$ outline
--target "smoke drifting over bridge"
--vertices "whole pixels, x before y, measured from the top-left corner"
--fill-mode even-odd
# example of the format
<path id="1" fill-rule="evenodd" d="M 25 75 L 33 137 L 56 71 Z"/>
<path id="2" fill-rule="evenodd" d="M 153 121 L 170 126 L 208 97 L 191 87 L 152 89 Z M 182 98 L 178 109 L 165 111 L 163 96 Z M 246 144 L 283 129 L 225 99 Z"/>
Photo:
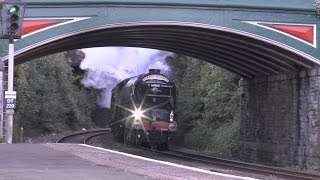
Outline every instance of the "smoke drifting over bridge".
<path id="1" fill-rule="evenodd" d="M 153 68 L 160 69 L 162 73 L 169 74 L 170 70 L 169 66 L 165 62 L 166 57 L 171 54 L 169 52 L 151 49 L 140 48 L 120 47 L 103 47 L 99 48 L 82 49 L 86 56 L 85 58 L 81 63 L 80 68 L 86 71 L 85 77 L 82 79 L 81 83 L 86 87 L 90 87 L 101 90 L 101 94 L 99 99 L 98 104 L 103 107 L 110 107 L 111 90 L 120 81 L 129 77 L 135 76 L 142 73 L 147 73 L 149 68 Z"/>

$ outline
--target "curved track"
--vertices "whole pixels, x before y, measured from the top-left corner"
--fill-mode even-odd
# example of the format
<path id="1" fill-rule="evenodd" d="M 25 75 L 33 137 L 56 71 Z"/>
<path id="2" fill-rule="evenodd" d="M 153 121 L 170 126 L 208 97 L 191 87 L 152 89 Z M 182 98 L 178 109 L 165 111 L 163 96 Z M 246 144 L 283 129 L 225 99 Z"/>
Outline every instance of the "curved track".
<path id="1" fill-rule="evenodd" d="M 223 168 L 245 172 L 254 173 L 268 176 L 273 175 L 280 178 L 290 179 L 309 180 L 319 180 L 320 178 L 320 174 L 309 173 L 305 172 L 289 170 L 285 169 L 267 166 L 236 161 L 223 159 L 219 158 L 192 153 L 176 150 L 161 151 L 152 149 L 142 148 L 140 149 L 142 149 L 173 157 L 178 158 L 195 161 L 218 166 L 222 166 Z"/>
<path id="2" fill-rule="evenodd" d="M 106 134 L 107 134 L 111 132 L 111 129 L 109 128 L 106 128 L 102 129 L 98 129 L 83 131 L 79 132 L 69 135 L 63 137 L 59 139 L 56 143 L 81 143 L 86 144 L 91 138 Z"/>
<path id="3" fill-rule="evenodd" d="M 140 149 L 154 152 L 168 156 L 188 160 L 196 161 L 204 163 L 213 165 L 220 166 L 227 169 L 259 174 L 268 176 L 273 175 L 280 178 L 290 179 L 309 180 L 316 180 L 320 179 L 320 174 L 316 174 L 298 171 L 289 170 L 280 168 L 273 167 L 261 165 L 242 162 L 237 161 L 229 160 L 208 156 L 192 153 L 171 149 L 167 151 L 162 151 L 141 147 L 133 146 Z M 81 143 L 86 144 L 93 138 L 110 133 L 111 129 L 108 128 L 104 129 L 99 129 L 84 131 L 72 134 L 64 137 L 58 140 L 57 143 Z"/>

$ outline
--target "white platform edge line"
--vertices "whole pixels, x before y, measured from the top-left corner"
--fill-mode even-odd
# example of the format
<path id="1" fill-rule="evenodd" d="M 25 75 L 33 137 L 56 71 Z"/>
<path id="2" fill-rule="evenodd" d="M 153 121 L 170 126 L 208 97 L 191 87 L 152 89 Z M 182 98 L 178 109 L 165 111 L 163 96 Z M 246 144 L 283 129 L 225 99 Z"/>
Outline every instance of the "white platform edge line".
<path id="1" fill-rule="evenodd" d="M 258 179 L 248 177 L 244 177 L 227 174 L 226 174 L 215 172 L 210 171 L 193 167 L 190 167 L 173 163 L 147 158 L 139 156 L 126 153 L 122 152 L 114 151 L 112 150 L 99 147 L 92 146 L 84 144 L 78 144 L 78 145 L 99 150 L 112 153 L 123 155 L 125 156 L 134 158 L 147 161 L 154 162 L 162 164 L 176 167 L 190 170 L 203 173 L 220 176 L 234 178 L 246 180 L 256 180 Z"/>

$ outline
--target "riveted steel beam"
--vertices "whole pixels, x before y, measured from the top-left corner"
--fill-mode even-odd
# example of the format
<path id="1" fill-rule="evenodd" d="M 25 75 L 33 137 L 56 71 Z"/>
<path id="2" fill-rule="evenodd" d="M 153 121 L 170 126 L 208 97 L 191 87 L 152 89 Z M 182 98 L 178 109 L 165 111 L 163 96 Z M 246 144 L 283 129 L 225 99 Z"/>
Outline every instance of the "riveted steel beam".
<path id="1" fill-rule="evenodd" d="M 190 55 L 194 57 L 200 57 L 209 61 L 213 58 L 221 64 L 225 64 L 224 69 L 227 65 L 235 69 L 240 70 L 246 73 L 246 77 L 258 76 L 262 75 L 277 74 L 281 72 L 298 71 L 299 67 L 308 68 L 311 66 L 295 62 L 297 61 L 302 62 L 298 57 L 295 61 L 291 61 L 289 55 L 285 55 L 279 56 L 277 49 L 269 51 L 274 47 L 272 45 L 268 45 L 262 49 L 260 44 L 255 44 L 255 40 L 245 42 L 246 38 L 238 39 L 236 35 L 219 31 L 204 32 L 194 28 L 185 28 L 169 26 L 141 26 L 137 27 L 105 29 L 88 33 L 79 34 L 74 36 L 64 38 L 50 44 L 47 44 L 37 48 L 37 54 L 30 53 L 36 51 L 27 52 L 17 56 L 17 63 L 22 62 L 26 60 L 19 60 L 19 57 L 32 58 L 61 51 L 78 48 L 100 46 L 110 46 L 110 41 L 114 44 L 121 46 L 130 45 L 139 43 L 139 44 L 157 49 L 161 48 L 168 51 L 172 51 Z M 238 43 L 243 41 L 246 45 L 245 46 Z M 171 49 L 165 48 L 165 45 Z"/>
<path id="2" fill-rule="evenodd" d="M 280 60 L 275 58 L 270 55 L 263 54 L 264 51 L 257 52 L 252 49 L 254 48 L 249 48 L 237 45 L 235 42 L 235 44 L 228 42 L 224 40 L 221 40 L 214 44 L 213 43 L 217 41 L 217 38 L 212 38 L 211 41 L 207 41 L 210 39 L 208 37 L 205 42 L 204 40 L 202 43 L 208 43 L 208 44 L 212 43 L 212 45 L 219 46 L 221 47 L 224 43 L 227 46 L 222 46 L 225 48 L 229 46 L 236 46 L 231 49 L 239 53 L 244 54 L 248 56 L 253 56 L 253 58 L 264 62 L 265 63 L 270 64 L 274 67 L 278 67 L 278 68 L 288 72 L 292 70 L 299 70 L 287 63 L 283 60 Z M 150 32 L 143 29 L 141 33 L 140 31 L 131 29 L 131 30 L 126 29 L 128 30 L 117 29 L 118 32 L 123 31 L 124 31 L 128 34 L 130 34 L 134 32 L 142 34 L 152 33 Z M 191 33 L 190 32 L 186 33 L 183 33 L 176 31 L 176 37 L 178 37 L 182 34 L 186 36 Z M 164 34 L 168 32 L 162 32 L 160 31 L 164 29 L 163 28 L 160 30 L 155 30 L 154 34 Z M 195 37 L 189 40 L 190 41 L 200 41 Z M 269 57 L 270 58 L 261 58 L 265 55 Z M 100 37 L 104 36 L 101 33 Z M 274 60 L 277 62 L 272 62 L 272 60 Z M 283 63 L 283 66 L 279 65 Z"/>
<path id="3" fill-rule="evenodd" d="M 246 38 L 249 40 L 242 40 L 238 38 L 241 36 L 234 34 L 226 33 L 220 31 L 208 32 L 204 32 L 196 30 L 184 29 L 178 28 L 180 29 L 172 29 L 163 27 L 159 28 L 154 27 L 147 30 L 145 29 L 131 29 L 125 30 L 126 32 L 137 31 L 142 31 L 145 33 L 153 31 L 164 32 L 172 31 L 177 34 L 182 34 L 186 36 L 192 35 L 194 39 L 203 39 L 203 38 L 213 40 L 210 42 L 219 42 L 219 44 L 224 44 L 229 46 L 233 46 L 240 50 L 242 49 L 247 52 L 259 54 L 262 58 L 266 62 L 272 60 L 279 64 L 281 64 L 291 70 L 295 69 L 293 66 L 286 62 L 287 61 L 292 63 L 296 63 L 306 68 L 311 68 L 311 66 L 302 62 L 285 55 L 276 51 L 271 48 L 266 48 L 265 46 L 257 44 L 259 42 L 253 39 Z M 237 36 L 232 38 L 232 35 Z M 256 43 L 251 43 L 252 40 Z M 224 33 L 223 35 L 217 33 Z M 264 59 L 268 59 L 267 61 Z"/>

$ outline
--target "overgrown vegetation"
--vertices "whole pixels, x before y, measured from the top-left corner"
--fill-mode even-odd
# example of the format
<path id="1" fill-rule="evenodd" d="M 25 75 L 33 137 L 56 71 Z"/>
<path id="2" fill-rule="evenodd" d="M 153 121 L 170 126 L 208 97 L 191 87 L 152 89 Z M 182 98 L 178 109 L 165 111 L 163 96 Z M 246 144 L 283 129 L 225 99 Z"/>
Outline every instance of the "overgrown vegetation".
<path id="1" fill-rule="evenodd" d="M 20 127 L 24 127 L 26 137 L 33 137 L 53 133 L 58 133 L 73 130 L 78 130 L 82 128 L 89 128 L 94 125 L 91 121 L 90 114 L 95 107 L 96 94 L 92 91 L 86 90 L 79 85 L 79 79 L 81 76 L 73 74 L 70 66 L 70 62 L 66 60 L 66 57 L 64 53 L 59 53 L 34 60 L 17 66 L 15 70 L 16 74 L 15 88 L 19 90 L 17 96 L 17 110 L 15 114 L 15 125 L 14 129 L 17 135 Z"/>
<path id="2" fill-rule="evenodd" d="M 240 130 L 239 109 L 240 102 L 239 98 L 238 87 L 239 77 L 222 69 L 208 63 L 189 57 L 175 54 L 175 55 L 167 59 L 168 64 L 171 66 L 176 78 L 176 82 L 178 89 L 178 102 L 177 109 L 179 129 L 177 136 L 177 143 L 202 150 L 210 151 L 225 157 L 231 157 L 238 152 L 238 146 Z"/>

